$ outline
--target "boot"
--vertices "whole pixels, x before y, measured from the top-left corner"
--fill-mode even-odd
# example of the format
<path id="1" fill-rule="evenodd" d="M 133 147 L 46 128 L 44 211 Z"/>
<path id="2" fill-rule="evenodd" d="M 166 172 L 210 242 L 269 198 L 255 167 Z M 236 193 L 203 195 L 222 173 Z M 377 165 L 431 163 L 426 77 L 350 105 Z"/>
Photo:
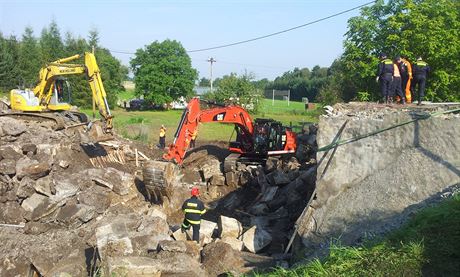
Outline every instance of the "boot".
<path id="1" fill-rule="evenodd" d="M 422 101 L 422 99 L 423 98 L 419 97 L 417 104 L 418 105 L 420 106 Z"/>
<path id="2" fill-rule="evenodd" d="M 405 98 L 402 98 L 402 102 L 401 103 L 402 105 L 406 105 L 406 101 Z"/>

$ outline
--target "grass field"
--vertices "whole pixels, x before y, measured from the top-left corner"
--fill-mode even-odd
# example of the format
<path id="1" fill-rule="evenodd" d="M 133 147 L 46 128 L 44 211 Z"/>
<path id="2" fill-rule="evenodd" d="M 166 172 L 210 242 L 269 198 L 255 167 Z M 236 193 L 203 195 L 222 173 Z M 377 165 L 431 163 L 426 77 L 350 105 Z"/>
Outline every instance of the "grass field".
<path id="1" fill-rule="evenodd" d="M 128 112 L 121 108 L 117 108 L 112 111 L 114 115 L 114 125 L 116 132 L 128 138 L 150 143 L 157 143 L 159 128 L 163 123 L 167 129 L 167 143 L 171 143 L 183 110 L 159 111 L 136 111 Z M 318 116 L 318 111 L 304 111 L 302 103 L 292 101 L 290 107 L 286 108 L 288 103 L 281 101 L 275 101 L 275 106 L 271 106 L 271 100 L 265 101 L 260 113 L 252 115 L 255 118 L 271 118 L 280 121 L 287 126 L 292 125 L 296 131 L 300 131 L 300 127 L 305 123 L 310 122 L 317 122 Z M 232 124 L 208 123 L 201 124 L 199 129 L 198 140 L 205 141 L 229 141 L 233 133 L 234 128 Z M 92 114 L 91 110 L 82 110 L 88 114 Z M 270 107 L 266 106 L 266 102 L 269 102 Z"/>
<path id="2" fill-rule="evenodd" d="M 427 208 L 418 213 L 402 228 L 393 232 L 380 241 L 369 242 L 359 247 L 346 247 L 336 244 L 332 246 L 329 256 L 322 260 L 315 260 L 288 270 L 278 269 L 270 273 L 252 275 L 261 277 L 290 276 L 425 276 L 459 276 L 460 270 L 460 193 L 452 198 L 445 200 L 436 206 Z"/>

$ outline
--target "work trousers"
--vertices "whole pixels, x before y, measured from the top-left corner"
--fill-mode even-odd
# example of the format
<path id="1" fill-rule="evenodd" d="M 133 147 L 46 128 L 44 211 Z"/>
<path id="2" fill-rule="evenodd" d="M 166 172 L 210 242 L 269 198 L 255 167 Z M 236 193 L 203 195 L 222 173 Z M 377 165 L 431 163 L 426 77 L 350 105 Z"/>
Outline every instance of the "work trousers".
<path id="1" fill-rule="evenodd" d="M 392 79 L 392 75 L 390 74 L 384 74 L 379 78 L 381 93 L 382 97 L 384 97 L 384 98 L 392 96 L 392 85 L 391 87 Z"/>
<path id="2" fill-rule="evenodd" d="M 165 147 L 165 136 L 161 137 L 159 137 L 159 145 L 161 149 L 164 149 Z"/>
<path id="3" fill-rule="evenodd" d="M 402 81 L 401 77 L 394 77 L 393 80 L 392 84 L 393 88 L 392 94 L 393 96 L 396 95 L 400 97 L 403 102 L 403 99 L 405 99 L 405 96 L 402 89 Z"/>
<path id="4" fill-rule="evenodd" d="M 425 94 L 426 76 L 420 75 L 415 75 L 413 81 L 412 89 L 413 93 L 413 96 L 415 96 L 415 92 L 417 88 L 418 90 L 417 97 L 418 101 L 422 101 L 423 98 Z M 412 98 L 415 99 L 415 97 Z"/>
<path id="5" fill-rule="evenodd" d="M 401 88 L 402 86 L 402 91 L 405 95 L 406 101 L 408 103 L 412 102 L 411 101 L 410 87 L 409 76 L 407 75 L 402 75 L 401 78 L 401 83 L 402 81 Z"/>
<path id="6" fill-rule="evenodd" d="M 192 224 L 185 219 L 184 220 L 182 225 L 182 229 L 186 230 L 190 229 L 191 226 L 193 230 L 193 232 L 192 239 L 198 243 L 199 243 L 200 231 L 200 224 Z"/>

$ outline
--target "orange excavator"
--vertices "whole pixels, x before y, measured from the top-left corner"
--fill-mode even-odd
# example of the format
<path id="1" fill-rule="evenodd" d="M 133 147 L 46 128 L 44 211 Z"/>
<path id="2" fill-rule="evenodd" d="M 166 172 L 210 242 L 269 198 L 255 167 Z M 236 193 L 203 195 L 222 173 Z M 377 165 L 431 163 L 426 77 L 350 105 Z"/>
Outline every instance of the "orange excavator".
<path id="1" fill-rule="evenodd" d="M 229 143 L 229 149 L 231 153 L 226 159 L 224 165 L 224 171 L 227 172 L 235 168 L 236 162 L 249 163 L 260 163 L 267 159 L 268 156 L 295 153 L 296 149 L 296 134 L 291 129 L 272 119 L 256 119 L 254 122 L 248 112 L 243 108 L 239 106 L 233 105 L 228 106 L 214 103 L 196 98 L 192 98 L 184 111 L 180 120 L 179 125 L 175 134 L 173 143 L 169 147 L 169 151 L 162 157 L 166 160 L 181 164 L 183 161 L 193 135 L 197 130 L 199 123 L 205 123 L 210 122 L 234 124 L 236 132 L 236 140 Z M 201 106 L 202 103 L 210 107 L 203 109 Z"/>

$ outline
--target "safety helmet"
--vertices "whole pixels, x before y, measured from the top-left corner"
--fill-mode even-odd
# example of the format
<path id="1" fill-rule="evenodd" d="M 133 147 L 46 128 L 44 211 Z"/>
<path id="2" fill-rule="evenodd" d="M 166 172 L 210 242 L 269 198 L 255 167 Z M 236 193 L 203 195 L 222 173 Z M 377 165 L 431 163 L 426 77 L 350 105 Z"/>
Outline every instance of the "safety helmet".
<path id="1" fill-rule="evenodd" d="M 422 59 L 421 55 L 420 57 L 419 55 L 417 58 L 417 61 L 421 61 Z"/>
<path id="2" fill-rule="evenodd" d="M 193 187 L 191 191 L 191 195 L 194 196 L 195 196 L 199 195 L 199 191 L 198 188 L 194 187 Z"/>
<path id="3" fill-rule="evenodd" d="M 388 56 L 384 53 L 380 53 L 379 58 L 384 59 Z"/>

